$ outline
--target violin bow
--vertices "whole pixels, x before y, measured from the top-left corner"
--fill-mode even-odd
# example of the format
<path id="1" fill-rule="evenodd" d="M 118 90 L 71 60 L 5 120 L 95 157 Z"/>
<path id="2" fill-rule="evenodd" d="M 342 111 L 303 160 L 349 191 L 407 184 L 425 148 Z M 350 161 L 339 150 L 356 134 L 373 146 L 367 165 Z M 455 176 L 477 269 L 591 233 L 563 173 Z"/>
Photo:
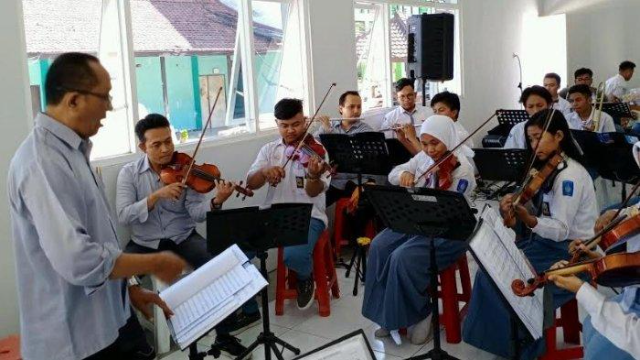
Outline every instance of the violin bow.
<path id="1" fill-rule="evenodd" d="M 214 110 L 216 106 L 221 93 L 224 87 L 220 86 L 214 101 L 214 103 L 209 113 L 207 121 L 200 135 L 200 137 L 192 156 L 192 160 L 190 164 L 187 172 L 182 181 L 182 185 L 185 186 L 188 178 L 191 172 L 196 160 L 195 159 L 198 152 L 204 136 L 206 129 L 209 125 L 211 121 Z"/>
<path id="2" fill-rule="evenodd" d="M 304 145 L 304 141 L 309 134 L 309 129 L 315 120 L 315 119 L 329 95 L 332 90 L 337 84 L 334 81 L 330 86 L 312 117 L 306 126 L 304 134 L 302 138 L 299 142 L 296 148 L 288 158 L 282 166 L 282 168 L 285 168 L 289 161 L 293 158 L 295 153 L 300 150 L 300 148 Z"/>
<path id="3" fill-rule="evenodd" d="M 435 169 L 443 163 L 450 157 L 451 157 L 456 150 L 462 146 L 477 133 L 497 115 L 497 112 L 495 112 L 479 126 L 470 134 L 466 138 L 461 141 L 437 161 L 433 164 L 423 173 L 419 177 L 414 180 L 414 186 L 424 177 L 430 174 Z"/>

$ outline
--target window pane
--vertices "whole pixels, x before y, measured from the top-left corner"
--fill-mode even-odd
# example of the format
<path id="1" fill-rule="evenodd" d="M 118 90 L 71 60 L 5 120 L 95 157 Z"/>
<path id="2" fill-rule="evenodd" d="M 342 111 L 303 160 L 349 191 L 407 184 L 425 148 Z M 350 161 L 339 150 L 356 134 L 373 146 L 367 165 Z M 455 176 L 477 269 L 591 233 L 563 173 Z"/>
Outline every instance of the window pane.
<path id="1" fill-rule="evenodd" d="M 259 110 L 260 129 L 276 128 L 273 113 L 273 109 L 276 102 L 285 97 L 290 97 L 306 100 L 306 86 L 303 62 L 303 41 L 302 36 L 303 32 L 302 23 L 298 15 L 298 1 L 283 2 L 252 1 L 253 11 L 255 55 L 255 72 L 257 79 L 257 95 Z"/>
<path id="2" fill-rule="evenodd" d="M 97 136 L 93 137 L 94 144 L 92 159 L 122 154 L 130 152 L 129 124 L 124 87 L 120 33 L 117 0 L 61 0 L 53 2 L 48 0 L 23 0 L 23 4 L 30 80 L 32 94 L 33 108 L 44 111 L 47 99 L 44 90 L 44 82 L 51 63 L 60 54 L 71 51 L 89 53 L 99 57 L 103 66 L 108 70 L 111 76 L 114 111 L 107 113 L 107 118 L 103 120 L 103 126 Z M 107 35 L 101 39 L 101 33 Z"/>
<path id="3" fill-rule="evenodd" d="M 357 60 L 357 69 L 358 89 L 363 99 L 363 110 L 378 108 L 385 106 L 386 94 L 389 88 L 389 79 L 387 78 L 386 59 L 388 55 L 385 50 L 385 29 L 383 17 L 383 5 L 379 4 L 356 4 L 355 13 L 356 48 Z"/>
<path id="4" fill-rule="evenodd" d="M 206 137 L 215 138 L 250 132 L 245 116 L 244 99 L 238 34 L 238 0 L 172 1 L 130 0 L 131 7 L 138 101 L 140 118 L 149 113 L 159 113 L 167 116 L 177 136 L 181 141 L 197 139 L 207 120 L 219 88 L 223 89 L 213 114 L 210 127 L 206 131 Z"/>

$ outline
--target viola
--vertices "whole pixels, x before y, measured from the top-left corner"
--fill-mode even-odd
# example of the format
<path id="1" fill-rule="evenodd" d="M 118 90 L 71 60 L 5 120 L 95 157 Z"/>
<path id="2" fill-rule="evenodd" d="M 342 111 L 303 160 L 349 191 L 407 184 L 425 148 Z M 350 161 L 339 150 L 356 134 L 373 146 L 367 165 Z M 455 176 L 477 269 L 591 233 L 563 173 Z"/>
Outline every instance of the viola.
<path id="1" fill-rule="evenodd" d="M 640 252 L 632 253 L 618 253 L 579 263 L 559 269 L 551 270 L 538 275 L 533 279 L 529 279 L 526 284 L 523 280 L 517 279 L 513 281 L 511 287 L 515 295 L 523 297 L 533 295 L 536 289 L 542 288 L 549 280 L 549 276 L 554 275 L 573 275 L 581 273 L 588 273 L 593 281 L 600 285 L 607 287 L 625 287 L 640 284 Z"/>
<path id="2" fill-rule="evenodd" d="M 193 158 L 185 153 L 175 152 L 170 163 L 161 168 L 160 177 L 164 184 L 170 184 L 182 182 L 190 188 L 199 193 L 207 193 L 215 188 L 215 181 L 224 181 L 221 177 L 221 173 L 218 167 L 212 164 L 208 164 L 204 163 L 199 165 L 194 163 Z M 253 191 L 245 187 L 241 187 L 242 181 L 239 185 L 235 185 L 233 189 L 237 192 L 237 196 L 244 195 L 243 200 L 247 197 L 253 197 Z"/>

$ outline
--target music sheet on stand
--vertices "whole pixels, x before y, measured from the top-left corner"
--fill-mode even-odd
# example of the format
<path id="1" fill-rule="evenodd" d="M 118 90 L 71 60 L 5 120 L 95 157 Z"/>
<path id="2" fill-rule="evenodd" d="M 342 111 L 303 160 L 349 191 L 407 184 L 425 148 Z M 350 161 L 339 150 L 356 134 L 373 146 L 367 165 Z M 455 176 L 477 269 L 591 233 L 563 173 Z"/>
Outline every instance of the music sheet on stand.
<path id="1" fill-rule="evenodd" d="M 469 244 L 474 253 L 488 274 L 498 286 L 501 292 L 533 337 L 537 339 L 543 337 L 543 291 L 536 291 L 534 296 L 519 297 L 514 294 L 511 288 L 511 284 L 514 279 L 521 279 L 525 281 L 536 276 L 530 264 L 524 255 L 515 244 L 515 233 L 510 229 L 504 226 L 502 219 L 491 206 L 486 206 L 481 216 L 483 220 L 481 225 Z"/>
<path id="2" fill-rule="evenodd" d="M 205 334 L 257 293 L 268 284 L 255 266 L 248 262 L 247 258 L 237 245 L 233 245 L 198 269 L 160 293 L 160 296 L 175 313 L 168 321 L 172 335 L 182 350 Z"/>
<path id="3" fill-rule="evenodd" d="M 362 336 L 354 336 L 309 355 L 300 357 L 300 359 L 309 360 L 341 360 L 345 359 L 356 360 L 374 360 L 370 354 L 367 346 Z"/>

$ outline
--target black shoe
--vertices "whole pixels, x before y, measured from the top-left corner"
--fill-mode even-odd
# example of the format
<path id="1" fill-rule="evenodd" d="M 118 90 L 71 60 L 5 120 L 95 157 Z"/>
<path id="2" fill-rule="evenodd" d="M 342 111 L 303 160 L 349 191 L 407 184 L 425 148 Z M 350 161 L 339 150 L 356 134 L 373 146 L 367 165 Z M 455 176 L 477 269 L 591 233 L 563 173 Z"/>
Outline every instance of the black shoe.
<path id="1" fill-rule="evenodd" d="M 313 303 L 315 292 L 315 283 L 312 277 L 307 280 L 302 281 L 298 279 L 297 286 L 297 307 L 301 310 L 305 310 L 309 308 Z"/>
<path id="2" fill-rule="evenodd" d="M 230 325 L 229 331 L 231 335 L 236 335 L 246 329 L 258 323 L 261 319 L 261 315 L 259 311 L 251 314 L 246 314 L 242 312 L 237 315 L 234 323 Z"/>
<path id="3" fill-rule="evenodd" d="M 242 353 L 248 349 L 240 343 L 240 340 L 233 336 L 229 335 L 217 335 L 214 345 L 216 347 L 222 352 L 234 358 L 242 354 Z M 243 359 L 251 359 L 251 354 L 250 354 Z"/>

